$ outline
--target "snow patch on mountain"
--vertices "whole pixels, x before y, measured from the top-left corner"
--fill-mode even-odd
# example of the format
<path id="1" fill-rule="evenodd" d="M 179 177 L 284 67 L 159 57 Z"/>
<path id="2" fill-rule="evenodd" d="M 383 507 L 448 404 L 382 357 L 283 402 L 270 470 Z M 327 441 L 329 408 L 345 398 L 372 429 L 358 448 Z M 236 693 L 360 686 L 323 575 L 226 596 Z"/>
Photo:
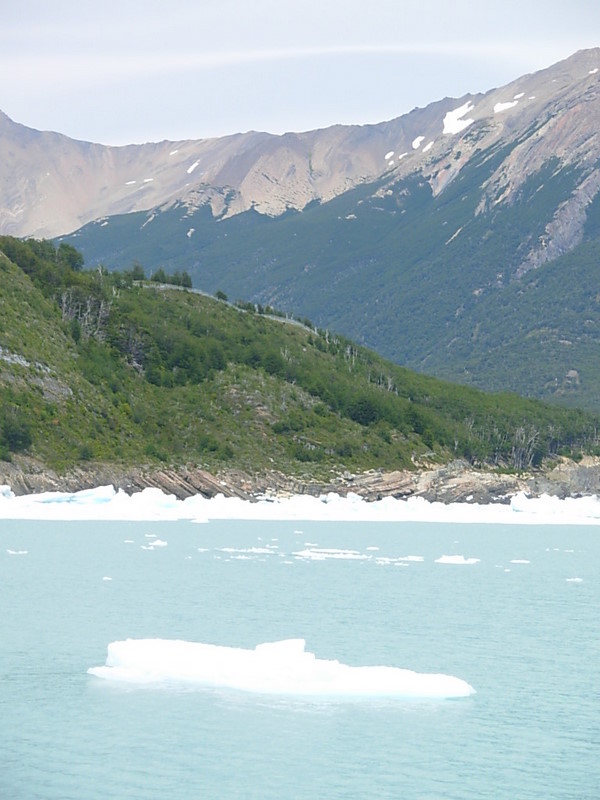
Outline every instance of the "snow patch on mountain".
<path id="1" fill-rule="evenodd" d="M 455 109 L 446 113 L 443 122 L 443 135 L 453 134 L 457 134 L 474 122 L 473 118 L 463 119 L 465 115 L 474 109 L 474 105 L 468 100 L 466 103 Z"/>
<path id="2" fill-rule="evenodd" d="M 518 105 L 518 100 L 512 100 L 514 101 L 503 102 L 499 102 L 494 105 L 493 110 L 495 114 L 508 110 Z"/>
<path id="3" fill-rule="evenodd" d="M 412 142 L 412 148 L 416 150 L 417 149 L 418 149 L 425 138 L 425 136 L 417 136 Z"/>

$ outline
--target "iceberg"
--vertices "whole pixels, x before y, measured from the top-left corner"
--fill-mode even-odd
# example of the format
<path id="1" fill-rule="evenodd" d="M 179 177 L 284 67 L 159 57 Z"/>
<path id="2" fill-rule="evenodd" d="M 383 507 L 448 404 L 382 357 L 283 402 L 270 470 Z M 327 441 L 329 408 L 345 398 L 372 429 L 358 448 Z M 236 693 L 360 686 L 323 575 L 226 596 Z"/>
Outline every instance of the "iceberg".
<path id="1" fill-rule="evenodd" d="M 465 680 L 449 675 L 420 673 L 391 666 L 350 666 L 335 660 L 320 659 L 305 650 L 305 639 L 291 639 L 260 644 L 251 649 L 177 640 L 151 639 L 128 639 L 109 643 L 106 665 L 88 669 L 88 674 L 108 680 L 138 684 L 159 683 L 181 683 L 213 688 L 222 688 L 254 693 L 284 696 L 352 699 L 377 698 L 442 699 L 469 697 L 476 692 Z"/>
<path id="2" fill-rule="evenodd" d="M 266 496 L 250 501 L 219 494 L 209 499 L 199 495 L 180 500 L 153 487 L 130 495 L 111 486 L 103 486 L 78 492 L 48 492 L 36 495 L 15 496 L 9 486 L 0 486 L 0 519 L 166 521 L 189 520 L 196 522 L 231 519 L 248 520 L 294 521 L 426 522 L 526 524 L 600 524 L 600 502 L 597 496 L 561 499 L 547 495 L 531 498 L 522 493 L 514 495 L 508 504 L 494 503 L 485 505 L 467 502 L 450 504 L 428 501 L 420 497 L 404 499 L 389 497 L 370 502 L 353 493 L 343 496 L 333 493 L 318 496 L 300 495 L 288 497 Z"/>

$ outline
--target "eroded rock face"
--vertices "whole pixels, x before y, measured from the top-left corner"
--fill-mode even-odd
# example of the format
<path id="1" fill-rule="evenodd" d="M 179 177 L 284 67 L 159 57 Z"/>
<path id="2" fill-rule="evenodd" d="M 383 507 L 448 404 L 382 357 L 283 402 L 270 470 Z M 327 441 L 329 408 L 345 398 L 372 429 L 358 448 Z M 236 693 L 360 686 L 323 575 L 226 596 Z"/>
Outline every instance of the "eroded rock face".
<path id="1" fill-rule="evenodd" d="M 432 502 L 507 503 L 515 493 L 524 492 L 535 497 L 545 494 L 561 497 L 600 494 L 600 458 L 586 457 L 578 463 L 563 458 L 549 465 L 547 469 L 530 474 L 510 475 L 476 469 L 460 461 L 437 467 L 415 471 L 372 471 L 355 475 L 345 472 L 326 483 L 306 478 L 287 476 L 279 472 L 251 475 L 238 470 L 230 470 L 214 475 L 200 468 L 186 467 L 167 469 L 121 469 L 107 465 L 73 470 L 61 475 L 44 468 L 32 459 L 21 458 L 14 463 L 0 463 L 0 485 L 7 485 L 18 495 L 51 491 L 73 492 L 109 484 L 130 494 L 153 486 L 180 499 L 195 495 L 210 497 L 220 494 L 252 501 L 265 494 L 284 496 L 307 494 L 313 496 L 334 492 L 343 495 L 352 492 L 372 501 L 389 496 L 398 498 L 421 497 Z"/>

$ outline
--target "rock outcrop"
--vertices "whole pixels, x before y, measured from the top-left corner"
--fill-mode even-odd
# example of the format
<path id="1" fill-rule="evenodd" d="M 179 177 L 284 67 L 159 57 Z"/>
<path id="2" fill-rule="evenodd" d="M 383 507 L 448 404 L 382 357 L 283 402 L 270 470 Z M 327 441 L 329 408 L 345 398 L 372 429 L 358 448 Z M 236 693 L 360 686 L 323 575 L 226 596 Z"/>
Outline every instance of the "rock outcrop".
<path id="1" fill-rule="evenodd" d="M 372 471 L 358 474 L 342 473 L 325 482 L 308 477 L 288 476 L 276 471 L 253 476 L 237 470 L 225 470 L 215 475 L 196 467 L 126 469 L 108 465 L 74 469 L 62 474 L 47 469 L 31 459 L 21 458 L 10 463 L 0 463 L 0 484 L 9 486 L 16 495 L 54 491 L 73 492 L 109 484 L 130 494 L 152 486 L 180 499 L 199 494 L 208 498 L 220 494 L 252 501 L 262 496 L 319 495 L 334 492 L 343 495 L 354 493 L 370 501 L 390 496 L 398 498 L 421 497 L 429 501 L 447 503 L 463 502 L 484 504 L 509 502 L 510 497 L 520 492 L 536 497 L 545 494 L 562 497 L 600 494 L 600 458 L 587 457 L 578 462 L 560 459 L 539 472 L 516 475 L 476 469 L 461 461 L 414 471 Z"/>

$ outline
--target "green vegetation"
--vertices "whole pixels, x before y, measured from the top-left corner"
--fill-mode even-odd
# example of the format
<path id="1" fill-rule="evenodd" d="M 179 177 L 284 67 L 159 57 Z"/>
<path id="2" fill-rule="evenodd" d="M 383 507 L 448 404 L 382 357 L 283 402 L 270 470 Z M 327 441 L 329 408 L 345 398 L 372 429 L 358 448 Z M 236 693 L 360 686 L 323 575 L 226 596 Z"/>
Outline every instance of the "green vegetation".
<path id="1" fill-rule="evenodd" d="M 539 465 L 544 457 L 558 453 L 575 456 L 596 450 L 598 420 L 584 412 L 554 407 L 508 394 L 492 395 L 413 373 L 326 329 L 317 329 L 306 319 L 291 321 L 270 308 L 247 303 L 229 304 L 221 290 L 219 300 L 182 287 L 141 280 L 139 264 L 129 271 L 108 273 L 103 267 L 84 271 L 76 250 L 68 246 L 0 237 L 0 457 L 23 451 L 60 470 L 78 462 L 101 461 L 128 464 L 198 464 L 212 470 L 231 465 L 255 473 L 271 468 L 294 474 L 327 475 L 331 470 L 398 469 L 426 461 L 442 462 L 458 457 L 500 468 L 520 470 Z"/>

